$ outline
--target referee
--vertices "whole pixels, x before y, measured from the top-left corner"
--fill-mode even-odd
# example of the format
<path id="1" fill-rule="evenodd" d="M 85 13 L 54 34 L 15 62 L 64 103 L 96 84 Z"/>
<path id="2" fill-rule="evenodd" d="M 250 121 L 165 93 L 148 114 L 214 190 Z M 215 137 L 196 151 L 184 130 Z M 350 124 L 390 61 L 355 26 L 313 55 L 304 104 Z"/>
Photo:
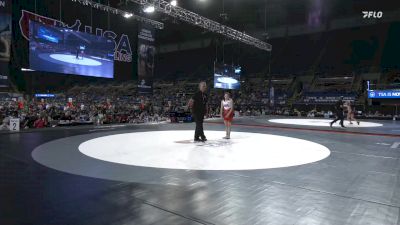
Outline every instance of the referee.
<path id="1" fill-rule="evenodd" d="M 204 136 L 203 124 L 204 116 L 206 115 L 207 109 L 207 105 L 208 97 L 206 93 L 207 87 L 206 82 L 200 82 L 199 85 L 199 91 L 197 91 L 191 99 L 189 104 L 192 108 L 192 115 L 195 121 L 196 125 L 194 139 L 195 142 L 201 141 L 203 142 L 207 141 L 205 134 Z"/>
<path id="2" fill-rule="evenodd" d="M 344 120 L 343 103 L 343 96 L 341 96 L 339 100 L 336 102 L 335 107 L 336 118 L 331 122 L 330 123 L 330 128 L 336 122 L 340 120 L 340 124 L 342 128 L 345 128 L 344 124 Z"/>

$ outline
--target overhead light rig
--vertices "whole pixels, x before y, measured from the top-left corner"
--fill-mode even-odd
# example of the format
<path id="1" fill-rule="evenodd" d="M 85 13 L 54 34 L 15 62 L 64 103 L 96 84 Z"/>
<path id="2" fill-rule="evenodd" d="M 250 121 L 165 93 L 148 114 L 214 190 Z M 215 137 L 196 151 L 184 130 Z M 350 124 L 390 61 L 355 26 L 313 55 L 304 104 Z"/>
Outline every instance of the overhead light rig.
<path id="1" fill-rule="evenodd" d="M 90 7 L 104 11 L 118 15 L 124 16 L 126 18 L 132 18 L 140 22 L 146 23 L 151 25 L 158 29 L 162 29 L 164 28 L 164 24 L 160 22 L 143 17 L 134 14 L 134 13 L 122 10 L 115 8 L 90 0 L 70 0 L 73 2 L 77 2 L 85 6 L 90 6 Z"/>
<path id="2" fill-rule="evenodd" d="M 225 36 L 231 39 L 239 41 L 246 44 L 251 45 L 260 49 L 268 51 L 272 51 L 272 45 L 251 36 L 242 32 L 236 30 L 232 28 L 221 24 L 215 21 L 206 18 L 188 10 L 182 8 L 178 6 L 174 6 L 169 2 L 162 0 L 128 0 L 141 5 L 145 7 L 150 6 L 154 6 L 155 10 L 163 13 L 175 18 L 179 19 L 188 23 L 205 29 Z"/>

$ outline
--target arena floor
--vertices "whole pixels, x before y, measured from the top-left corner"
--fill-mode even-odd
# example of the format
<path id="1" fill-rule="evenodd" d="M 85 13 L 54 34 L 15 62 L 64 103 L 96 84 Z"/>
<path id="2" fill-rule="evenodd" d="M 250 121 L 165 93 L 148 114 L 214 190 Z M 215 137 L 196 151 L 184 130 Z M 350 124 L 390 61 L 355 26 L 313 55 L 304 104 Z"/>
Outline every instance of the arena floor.
<path id="1" fill-rule="evenodd" d="M 92 126 L 60 128 L 23 131 L 19 133 L 0 133 L 0 224 L 39 224 L 44 225 L 95 224 L 223 224 L 228 225 L 239 224 L 252 225 L 279 224 L 286 225 L 311 224 L 363 225 L 367 224 L 400 225 L 400 123 L 395 121 L 369 121 L 343 129 L 336 126 L 330 129 L 328 120 L 311 119 L 254 117 L 235 119 L 231 140 L 223 140 L 223 126 L 219 120 L 206 121 L 205 128 L 209 141 L 205 143 L 192 143 L 194 124 L 168 124 Z"/>

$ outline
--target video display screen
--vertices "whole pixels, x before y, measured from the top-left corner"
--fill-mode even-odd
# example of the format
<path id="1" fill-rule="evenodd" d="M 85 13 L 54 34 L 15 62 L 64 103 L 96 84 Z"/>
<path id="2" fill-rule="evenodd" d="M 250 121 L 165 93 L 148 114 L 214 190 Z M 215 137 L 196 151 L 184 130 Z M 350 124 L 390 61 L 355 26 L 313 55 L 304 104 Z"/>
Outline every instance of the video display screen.
<path id="1" fill-rule="evenodd" d="M 11 49 L 12 31 L 11 33 L 12 25 L 12 18 L 11 14 L 0 12 L 0 87 L 8 87 L 9 85 L 8 79 L 9 71 L 9 65 Z"/>
<path id="2" fill-rule="evenodd" d="M 239 66 L 235 66 L 223 64 L 215 64 L 214 69 L 214 88 L 229 89 L 239 89 L 240 87 L 240 78 L 242 71 L 241 67 Z"/>
<path id="3" fill-rule="evenodd" d="M 112 40 L 99 36 L 94 35 L 65 28 L 46 25 L 35 21 L 30 21 L 29 33 L 30 39 L 29 45 L 30 51 L 29 50 L 30 69 L 37 71 L 53 72 L 58 73 L 107 78 L 114 78 L 114 43 Z"/>

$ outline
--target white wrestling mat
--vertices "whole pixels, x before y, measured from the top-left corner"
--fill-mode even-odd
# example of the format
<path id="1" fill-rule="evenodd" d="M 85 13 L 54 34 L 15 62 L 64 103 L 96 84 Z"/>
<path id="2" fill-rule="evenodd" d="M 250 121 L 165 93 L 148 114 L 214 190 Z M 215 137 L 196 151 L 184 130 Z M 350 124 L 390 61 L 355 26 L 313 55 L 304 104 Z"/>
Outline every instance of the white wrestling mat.
<path id="1" fill-rule="evenodd" d="M 226 134 L 222 131 L 204 131 L 209 141 L 203 142 L 193 142 L 194 131 L 183 130 L 185 131 L 166 131 L 140 132 L 119 134 L 101 137 L 89 140 L 80 144 L 79 151 L 87 156 L 101 160 L 121 164 L 145 167 L 192 170 L 249 170 L 286 167 L 306 164 L 322 160 L 330 155 L 329 149 L 320 144 L 306 140 L 282 136 L 256 133 L 240 132 L 233 132 L 230 140 L 221 139 Z"/>
<path id="2" fill-rule="evenodd" d="M 77 59 L 76 56 L 77 55 L 63 54 L 51 54 L 50 57 L 51 58 L 62 62 L 80 65 L 91 66 L 98 66 L 102 65 L 102 63 L 96 60 L 95 60 L 85 57 Z"/>
<path id="3" fill-rule="evenodd" d="M 328 127 L 330 126 L 330 122 L 334 120 L 332 119 L 270 119 L 269 122 L 273 123 L 286 124 L 291 125 L 312 126 L 324 127 Z M 383 124 L 371 122 L 366 122 L 362 121 L 361 120 L 359 125 L 355 122 L 353 120 L 353 124 L 350 124 L 349 121 L 345 120 L 344 122 L 344 126 L 354 128 L 378 127 L 383 126 Z M 338 121 L 332 126 L 335 127 L 340 127 L 340 121 Z"/>

